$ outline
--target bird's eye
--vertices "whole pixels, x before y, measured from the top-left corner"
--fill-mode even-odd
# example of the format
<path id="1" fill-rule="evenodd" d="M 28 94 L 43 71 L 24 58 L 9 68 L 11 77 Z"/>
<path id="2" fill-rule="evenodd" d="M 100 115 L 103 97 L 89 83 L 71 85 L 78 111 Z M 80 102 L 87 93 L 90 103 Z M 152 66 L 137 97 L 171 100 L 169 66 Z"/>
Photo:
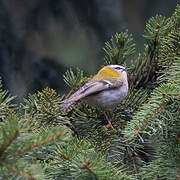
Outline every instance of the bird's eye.
<path id="1" fill-rule="evenodd" d="M 115 67 L 116 70 L 122 70 L 124 68 L 119 67 Z"/>

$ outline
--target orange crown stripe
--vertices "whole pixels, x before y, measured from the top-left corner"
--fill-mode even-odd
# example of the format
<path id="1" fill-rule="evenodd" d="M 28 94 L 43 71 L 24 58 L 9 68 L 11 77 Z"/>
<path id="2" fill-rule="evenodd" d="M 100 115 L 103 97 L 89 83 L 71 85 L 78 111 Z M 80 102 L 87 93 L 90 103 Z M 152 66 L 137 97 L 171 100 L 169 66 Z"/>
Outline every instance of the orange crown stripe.
<path id="1" fill-rule="evenodd" d="M 106 67 L 103 68 L 99 71 L 97 75 L 96 75 L 92 78 L 92 82 L 94 80 L 112 80 L 117 79 L 115 80 L 122 81 L 123 83 L 123 78 L 119 73 L 115 71 L 110 68 Z"/>
<path id="2" fill-rule="evenodd" d="M 119 76 L 119 74 L 115 71 L 110 68 L 106 67 L 104 67 L 101 71 L 100 69 L 100 73 L 103 73 L 108 75 L 109 76 L 115 77 L 118 78 Z"/>

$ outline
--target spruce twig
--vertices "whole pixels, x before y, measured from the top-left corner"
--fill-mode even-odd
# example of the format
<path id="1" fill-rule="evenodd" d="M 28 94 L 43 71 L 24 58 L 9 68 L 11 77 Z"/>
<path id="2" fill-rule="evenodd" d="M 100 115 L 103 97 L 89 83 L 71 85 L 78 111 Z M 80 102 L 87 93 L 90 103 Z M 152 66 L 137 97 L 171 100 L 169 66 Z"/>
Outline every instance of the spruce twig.
<path id="1" fill-rule="evenodd" d="M 161 25 L 157 24 L 156 29 L 157 31 L 153 40 L 153 49 L 151 55 L 150 53 L 150 58 L 151 58 L 150 62 L 152 62 L 152 60 L 154 57 L 155 53 L 154 53 L 156 50 L 156 48 L 158 44 L 158 38 L 159 34 L 160 26 Z"/>
<path id="2" fill-rule="evenodd" d="M 135 132 L 133 136 L 137 136 L 140 132 L 141 131 L 148 125 L 151 120 L 155 118 L 155 116 L 159 114 L 165 107 L 168 103 L 166 102 L 164 105 L 160 106 L 156 112 L 151 116 L 151 118 L 146 121 L 144 125 L 143 123 L 143 126 L 139 127 L 139 129 Z"/>
<path id="3" fill-rule="evenodd" d="M 120 50 L 117 50 L 116 57 L 116 64 L 118 64 L 119 57 L 120 53 Z"/>
<path id="4" fill-rule="evenodd" d="M 52 137 L 53 138 L 48 138 L 47 140 L 38 142 L 39 143 L 30 146 L 25 149 L 20 150 L 16 152 L 15 152 L 9 156 L 9 157 L 18 155 L 25 152 L 29 151 L 37 147 L 46 144 L 44 143 L 48 143 L 52 141 L 55 141 L 56 139 L 65 135 L 65 132 L 60 132 L 62 133 L 58 133 L 60 134 Z"/>
<path id="5" fill-rule="evenodd" d="M 95 172 L 90 168 L 88 166 L 90 163 L 90 158 L 88 158 L 85 163 L 82 163 L 83 167 L 84 168 L 89 172 L 92 174 L 97 178 L 97 176 Z"/>
<path id="6" fill-rule="evenodd" d="M 59 157 L 69 161 L 72 162 L 72 159 L 69 157 L 61 153 L 60 152 Z"/>
<path id="7" fill-rule="evenodd" d="M 3 146 L 0 151 L 0 156 L 2 156 L 2 155 L 6 150 L 12 143 L 17 137 L 19 135 L 19 131 L 17 130 L 11 138 L 8 143 Z"/>
<path id="8" fill-rule="evenodd" d="M 59 157 L 74 163 L 80 168 L 85 169 L 91 174 L 97 178 L 97 174 L 89 167 L 88 166 L 90 163 L 90 158 L 87 159 L 85 163 L 84 161 L 82 164 L 82 167 L 79 166 L 79 163 L 67 156 L 61 153 L 60 152 Z"/>
<path id="9" fill-rule="evenodd" d="M 34 180 L 37 179 L 35 176 L 28 174 L 25 172 L 21 171 L 14 167 L 10 165 L 5 162 L 0 161 L 0 165 L 1 164 L 9 169 L 10 169 L 17 174 L 18 174 L 26 178 L 29 178 Z"/>

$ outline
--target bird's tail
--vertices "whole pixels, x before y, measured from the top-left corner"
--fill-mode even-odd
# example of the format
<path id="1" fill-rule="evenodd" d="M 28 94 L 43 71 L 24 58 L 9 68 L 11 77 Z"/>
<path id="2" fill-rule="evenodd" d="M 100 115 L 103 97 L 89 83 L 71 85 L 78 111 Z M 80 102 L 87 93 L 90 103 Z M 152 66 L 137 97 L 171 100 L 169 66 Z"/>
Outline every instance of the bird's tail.
<path id="1" fill-rule="evenodd" d="M 62 111 L 67 112 L 69 112 L 75 108 L 79 101 L 83 98 L 84 94 L 79 93 L 79 91 L 76 92 L 68 98 L 60 102 L 59 105 Z"/>

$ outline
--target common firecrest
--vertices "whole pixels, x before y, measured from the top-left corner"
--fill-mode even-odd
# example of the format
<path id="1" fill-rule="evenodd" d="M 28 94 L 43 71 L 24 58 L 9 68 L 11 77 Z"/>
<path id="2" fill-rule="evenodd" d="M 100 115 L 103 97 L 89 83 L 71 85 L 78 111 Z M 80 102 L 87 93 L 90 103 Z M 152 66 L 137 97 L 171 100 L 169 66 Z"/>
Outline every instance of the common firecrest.
<path id="1" fill-rule="evenodd" d="M 93 78 L 77 91 L 72 95 L 68 98 L 60 102 L 60 107 L 64 109 L 68 109 L 72 105 L 76 103 L 81 100 L 92 106 L 99 108 L 105 112 L 107 110 L 115 107 L 127 96 L 128 92 L 128 88 L 127 71 L 131 68 L 126 68 L 122 66 L 118 65 L 108 65 L 104 67 L 93 77 Z M 111 123 L 106 114 L 105 115 L 107 120 L 110 127 L 112 127 Z"/>

